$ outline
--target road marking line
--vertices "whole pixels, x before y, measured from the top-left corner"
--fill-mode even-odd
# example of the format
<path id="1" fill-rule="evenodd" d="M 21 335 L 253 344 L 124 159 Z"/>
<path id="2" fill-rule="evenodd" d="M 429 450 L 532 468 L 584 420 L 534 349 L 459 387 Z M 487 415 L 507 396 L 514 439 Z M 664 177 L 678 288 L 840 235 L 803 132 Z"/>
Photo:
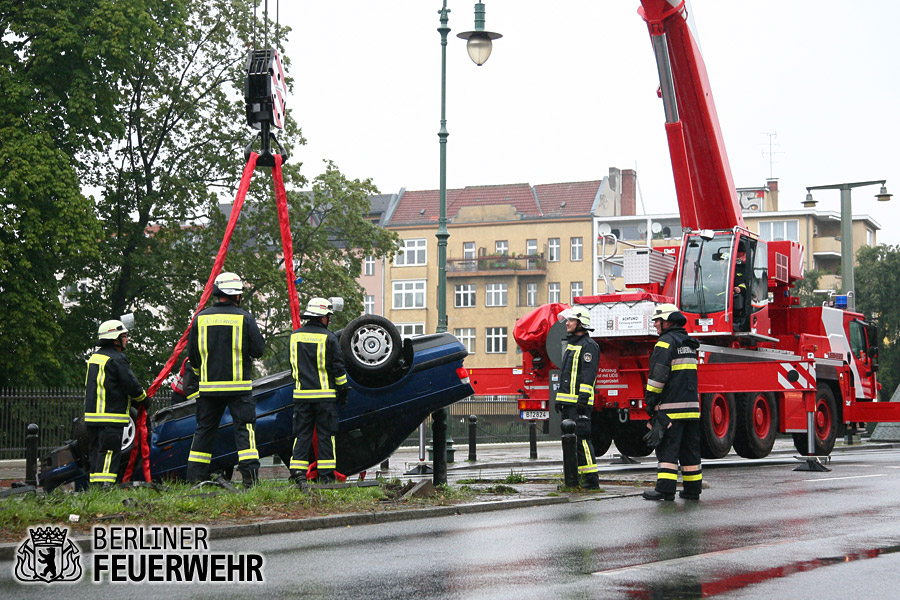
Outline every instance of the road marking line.
<path id="1" fill-rule="evenodd" d="M 888 475 L 886 474 L 875 474 L 871 475 L 850 476 L 842 477 L 837 477 L 813 479 L 802 480 L 807 482 L 828 481 L 841 480 L 848 479 L 865 478 L 880 477 Z"/>

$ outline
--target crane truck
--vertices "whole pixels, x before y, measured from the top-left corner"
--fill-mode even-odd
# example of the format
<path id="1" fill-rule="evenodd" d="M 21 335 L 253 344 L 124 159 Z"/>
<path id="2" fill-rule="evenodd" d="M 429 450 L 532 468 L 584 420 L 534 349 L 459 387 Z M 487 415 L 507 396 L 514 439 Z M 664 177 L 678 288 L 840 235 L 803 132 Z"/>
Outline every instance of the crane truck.
<path id="1" fill-rule="evenodd" d="M 606 452 L 613 441 L 622 455 L 640 457 L 652 452 L 643 440 L 648 416 L 643 402 L 650 352 L 657 338 L 650 318 L 656 304 L 674 302 L 688 319 L 686 330 L 700 342 L 698 374 L 701 409 L 702 451 L 704 458 L 721 458 L 732 450 L 744 458 L 762 458 L 770 453 L 777 433 L 791 434 L 800 454 L 828 455 L 847 425 L 862 422 L 900 421 L 900 403 L 878 402 L 878 331 L 860 314 L 827 306 L 802 307 L 792 290 L 803 275 L 803 246 L 793 241 L 765 241 L 744 224 L 703 59 L 691 26 L 688 2 L 676 0 L 641 0 L 640 16 L 646 21 L 658 69 L 668 142 L 683 233 L 680 247 L 630 247 L 620 257 L 626 290 L 573 298 L 573 302 L 590 310 L 593 337 L 601 348 L 592 419 L 593 440 L 597 456 Z M 523 365 L 512 369 L 469 369 L 476 394 L 517 394 L 522 418 L 546 415 L 553 392 L 556 365 L 561 364 L 566 328 L 556 320 L 566 304 L 543 305 L 518 320 L 513 334 L 522 351 Z M 598 243 L 607 248 L 621 245 L 612 235 L 600 232 Z M 603 251 L 600 258 L 606 274 L 611 252 Z"/>

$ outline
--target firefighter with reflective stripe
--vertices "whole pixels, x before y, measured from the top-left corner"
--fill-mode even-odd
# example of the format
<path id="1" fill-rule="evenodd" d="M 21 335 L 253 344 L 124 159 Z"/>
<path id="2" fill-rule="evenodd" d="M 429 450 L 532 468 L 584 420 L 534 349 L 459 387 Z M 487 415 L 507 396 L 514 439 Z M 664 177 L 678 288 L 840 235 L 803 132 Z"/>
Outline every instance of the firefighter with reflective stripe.
<path id="1" fill-rule="evenodd" d="M 217 301 L 210 307 L 198 313 L 189 333 L 189 365 L 198 379 L 199 389 L 196 405 L 197 428 L 194 434 L 187 469 L 187 480 L 191 482 L 209 479 L 214 439 L 226 406 L 231 414 L 238 457 L 238 467 L 245 487 L 250 487 L 258 481 L 259 458 L 255 437 L 256 406 L 252 394 L 252 360 L 263 355 L 265 343 L 253 316 L 240 308 L 243 289 L 242 281 L 236 274 L 225 272 L 216 277 L 213 293 Z"/>
<path id="2" fill-rule="evenodd" d="M 643 497 L 649 500 L 673 500 L 676 491 L 679 463 L 682 471 L 683 489 L 680 494 L 681 498 L 698 500 L 702 489 L 702 479 L 700 445 L 700 408 L 697 379 L 697 350 L 700 342 L 689 337 L 685 329 L 686 318 L 674 304 L 660 304 L 651 316 L 659 338 L 650 355 L 648 377 L 644 401 L 646 409 L 661 436 L 656 447 L 656 455 L 658 460 L 657 481 L 654 490 L 643 492 Z"/>
<path id="3" fill-rule="evenodd" d="M 293 393 L 294 407 L 293 432 L 295 439 L 291 461 L 289 466 L 291 480 L 300 483 L 306 480 L 312 454 L 312 438 L 314 429 L 317 437 L 317 469 L 319 482 L 326 483 L 333 482 L 336 465 L 336 457 L 334 437 L 338 428 L 338 416 L 337 403 L 345 404 L 350 391 L 343 357 L 337 335 L 327 329 L 334 311 L 333 305 L 329 300 L 317 297 L 310 300 L 303 316 L 304 324 L 293 332 L 290 339 L 290 358 L 295 385 Z"/>
<path id="4" fill-rule="evenodd" d="M 133 373 L 128 360 L 123 353 L 128 343 L 128 330 L 120 320 L 109 320 L 100 325 L 98 331 L 98 350 L 89 358 L 87 366 L 84 422 L 87 426 L 90 464 L 89 483 L 106 487 L 116 484 L 124 431 L 129 424 L 131 402 L 146 402 L 145 392 Z"/>
<path id="5" fill-rule="evenodd" d="M 173 392 L 171 402 L 172 405 L 191 400 L 196 400 L 199 395 L 199 387 L 196 376 L 190 366 L 189 359 L 185 358 L 177 375 L 170 386 Z"/>
<path id="6" fill-rule="evenodd" d="M 568 419 L 574 420 L 576 424 L 577 452 L 578 470 L 582 480 L 582 487 L 589 489 L 599 489 L 598 469 L 594 455 L 594 450 L 591 439 L 591 421 L 590 417 L 593 407 L 595 382 L 598 374 L 599 356 L 599 346 L 587 333 L 594 330 L 590 327 L 590 316 L 586 308 L 578 306 L 561 312 L 557 318 L 561 321 L 565 320 L 567 333 L 567 346 L 562 361 L 558 393 L 556 397 L 555 410 L 561 414 L 563 420 Z"/>

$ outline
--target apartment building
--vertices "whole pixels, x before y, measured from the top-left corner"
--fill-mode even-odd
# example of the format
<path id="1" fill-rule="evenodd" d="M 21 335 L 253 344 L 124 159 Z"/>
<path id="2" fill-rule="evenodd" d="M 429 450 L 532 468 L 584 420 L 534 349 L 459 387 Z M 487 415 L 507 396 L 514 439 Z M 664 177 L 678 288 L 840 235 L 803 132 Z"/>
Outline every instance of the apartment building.
<path id="1" fill-rule="evenodd" d="M 574 297 L 625 289 L 618 260 L 627 246 L 680 246 L 682 230 L 678 213 L 636 215 L 636 172 L 612 168 L 603 180 L 539 185 L 519 184 L 469 187 L 447 190 L 448 245 L 447 250 L 447 326 L 471 352 L 466 364 L 473 367 L 506 367 L 521 362 L 512 334 L 516 320 L 541 304 L 555 302 L 570 303 Z M 435 332 L 437 325 L 438 251 L 436 234 L 439 214 L 439 191 L 403 191 L 374 198 L 370 218 L 399 234 L 403 243 L 393 261 L 365 260 L 360 282 L 366 289 L 366 312 L 387 316 L 405 336 Z M 766 240 L 795 240 L 805 245 L 805 268 L 825 271 L 818 287 L 830 290 L 840 286 L 840 213 L 803 208 L 799 200 L 790 210 L 779 210 L 777 181 L 772 180 L 762 187 L 737 189 L 747 227 Z M 874 245 L 880 225 L 867 215 L 853 215 L 854 253 L 863 245 Z M 603 243 L 605 233 L 615 234 L 617 244 Z"/>

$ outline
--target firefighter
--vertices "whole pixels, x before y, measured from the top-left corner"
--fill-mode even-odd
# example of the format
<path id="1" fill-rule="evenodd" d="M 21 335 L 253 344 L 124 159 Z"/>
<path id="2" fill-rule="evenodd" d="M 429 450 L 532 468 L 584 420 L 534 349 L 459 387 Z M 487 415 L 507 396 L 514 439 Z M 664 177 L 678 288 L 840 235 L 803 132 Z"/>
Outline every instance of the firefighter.
<path id="1" fill-rule="evenodd" d="M 735 331 L 749 331 L 749 304 L 747 282 L 746 252 L 740 250 L 736 253 L 735 260 L 735 273 L 733 293 L 734 293 L 734 327 Z"/>
<path id="2" fill-rule="evenodd" d="M 648 378 L 645 395 L 645 406 L 660 434 L 661 440 L 657 438 L 656 455 L 658 460 L 657 481 L 654 490 L 642 492 L 643 498 L 650 500 L 674 500 L 680 463 L 682 472 L 683 488 L 679 496 L 685 499 L 699 500 L 702 487 L 700 439 L 700 409 L 697 379 L 697 350 L 699 342 L 689 337 L 684 328 L 687 319 L 674 304 L 660 304 L 655 309 L 651 319 L 660 337 L 650 354 Z"/>
<path id="3" fill-rule="evenodd" d="M 256 445 L 254 427 L 256 416 L 255 402 L 252 396 L 252 359 L 262 357 L 265 347 L 265 342 L 252 315 L 240 308 L 243 289 L 241 278 L 233 273 L 225 272 L 216 277 L 213 293 L 217 301 L 210 307 L 198 313 L 189 333 L 189 364 L 199 383 L 199 394 L 196 404 L 197 429 L 194 434 L 187 469 L 187 479 L 190 483 L 209 479 L 213 444 L 225 407 L 229 408 L 233 423 L 236 448 L 238 452 L 238 466 L 245 488 L 255 485 L 258 480 L 259 456 Z"/>
<path id="4" fill-rule="evenodd" d="M 120 320 L 109 320 L 100 325 L 98 331 L 98 349 L 90 358 L 87 365 L 84 421 L 88 431 L 90 473 L 89 484 L 108 488 L 115 484 L 118 472 L 124 429 L 129 423 L 131 402 L 146 402 L 145 392 L 136 378 L 124 353 L 129 338 L 127 328 Z"/>
<path id="5" fill-rule="evenodd" d="M 338 428 L 338 403 L 344 406 L 350 391 L 343 357 L 337 335 L 327 329 L 334 311 L 332 303 L 327 299 L 315 297 L 310 300 L 303 315 L 305 323 L 293 332 L 290 339 L 290 358 L 295 385 L 293 393 L 294 409 L 293 421 L 294 447 L 289 467 L 291 480 L 300 484 L 306 480 L 312 451 L 312 436 L 315 428 L 318 446 L 317 469 L 319 483 L 333 483 L 336 466 L 336 456 L 334 438 Z"/>
<path id="6" fill-rule="evenodd" d="M 561 414 L 561 418 L 574 420 L 576 424 L 577 452 L 578 470 L 583 480 L 582 485 L 585 489 L 599 489 L 598 467 L 595 462 L 593 446 L 591 440 L 591 424 L 590 415 L 593 407 L 595 382 L 598 374 L 599 356 L 599 346 L 587 333 L 594 330 L 590 327 L 590 317 L 586 308 L 579 306 L 562 311 L 558 317 L 560 321 L 565 320 L 567 333 L 567 346 L 562 362 L 558 392 L 556 396 L 555 410 Z"/>

